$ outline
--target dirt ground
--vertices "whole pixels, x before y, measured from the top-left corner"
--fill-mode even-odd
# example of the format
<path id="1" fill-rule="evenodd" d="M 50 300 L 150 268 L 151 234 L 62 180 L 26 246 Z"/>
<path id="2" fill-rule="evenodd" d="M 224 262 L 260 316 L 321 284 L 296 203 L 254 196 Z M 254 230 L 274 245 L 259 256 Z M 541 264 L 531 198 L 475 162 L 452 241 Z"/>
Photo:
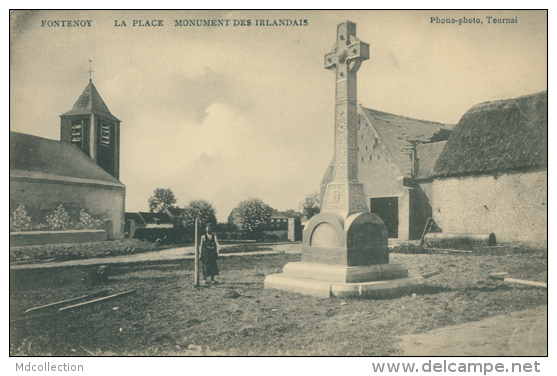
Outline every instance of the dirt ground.
<path id="1" fill-rule="evenodd" d="M 427 280 L 427 287 L 422 293 L 381 300 L 349 299 L 323 299 L 262 288 L 265 275 L 280 272 L 286 263 L 300 260 L 300 254 L 274 254 L 225 257 L 220 260 L 220 284 L 193 289 L 193 263 L 191 259 L 166 264 L 114 267 L 107 282 L 95 286 L 81 281 L 90 269 L 76 267 L 10 270 L 10 355 L 59 355 L 63 356 L 120 355 L 356 355 L 380 356 L 401 355 L 442 355 L 444 349 L 456 355 L 487 355 L 486 348 L 491 347 L 489 355 L 509 355 L 519 351 L 547 353 L 547 339 L 537 334 L 544 332 L 547 317 L 542 316 L 547 304 L 547 290 L 523 285 L 511 285 L 487 278 L 489 272 L 507 271 L 511 277 L 547 282 L 547 254 L 526 254 L 497 255 L 445 254 L 391 254 L 391 263 L 403 263 L 413 273 L 440 272 Z M 60 314 L 43 314 L 30 319 L 22 314 L 28 308 L 103 290 L 118 292 L 135 289 L 136 293 L 119 299 Z M 524 342 L 525 337 L 533 346 L 523 349 L 516 345 Z M 510 315 L 512 322 L 500 315 Z"/>
<path id="2" fill-rule="evenodd" d="M 488 318 L 480 321 L 445 327 L 425 333 L 399 336 L 401 342 L 398 346 L 405 356 L 425 356 L 433 354 L 440 356 L 475 356 L 479 355 L 486 356 L 547 356 L 548 323 L 547 304 L 534 308 Z"/>

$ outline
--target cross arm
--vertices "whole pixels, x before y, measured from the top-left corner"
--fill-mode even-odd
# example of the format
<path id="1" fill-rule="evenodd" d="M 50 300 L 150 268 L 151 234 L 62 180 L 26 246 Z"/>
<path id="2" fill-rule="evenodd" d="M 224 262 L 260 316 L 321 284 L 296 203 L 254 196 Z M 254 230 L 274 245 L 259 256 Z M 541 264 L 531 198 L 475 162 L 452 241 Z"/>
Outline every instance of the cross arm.
<path id="1" fill-rule="evenodd" d="M 348 47 L 348 55 L 347 60 L 352 60 L 357 59 L 361 61 L 368 60 L 369 58 L 369 44 L 364 42 L 359 41 L 356 37 L 352 37 L 353 41 Z"/>
<path id="2" fill-rule="evenodd" d="M 336 61 L 337 59 L 336 55 L 336 51 L 333 51 L 325 55 L 324 63 L 325 69 L 334 69 L 336 65 Z"/>

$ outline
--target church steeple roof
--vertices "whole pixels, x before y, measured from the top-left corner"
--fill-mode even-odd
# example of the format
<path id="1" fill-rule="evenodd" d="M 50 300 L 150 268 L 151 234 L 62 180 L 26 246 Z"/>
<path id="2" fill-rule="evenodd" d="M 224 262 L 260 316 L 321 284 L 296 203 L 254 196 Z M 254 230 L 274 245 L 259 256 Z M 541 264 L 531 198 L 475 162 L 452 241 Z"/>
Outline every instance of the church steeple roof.
<path id="1" fill-rule="evenodd" d="M 71 110 L 61 115 L 61 116 L 82 115 L 88 115 L 92 114 L 99 115 L 109 120 L 116 121 L 121 121 L 112 115 L 91 80 L 76 102 Z"/>

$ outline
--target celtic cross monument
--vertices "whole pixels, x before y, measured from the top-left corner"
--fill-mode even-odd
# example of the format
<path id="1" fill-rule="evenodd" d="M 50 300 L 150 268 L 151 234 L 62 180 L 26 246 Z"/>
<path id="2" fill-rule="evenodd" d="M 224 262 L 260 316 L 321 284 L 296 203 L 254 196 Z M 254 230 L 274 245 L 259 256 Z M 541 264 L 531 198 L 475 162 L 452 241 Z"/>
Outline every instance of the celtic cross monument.
<path id="1" fill-rule="evenodd" d="M 333 174 L 333 183 L 328 185 L 324 199 L 323 212 L 339 213 L 344 219 L 351 213 L 366 212 L 367 208 L 362 185 L 358 183 L 357 137 L 357 73 L 363 60 L 369 60 L 369 45 L 356 39 L 356 25 L 348 21 L 337 26 L 337 36 L 333 51 L 325 55 L 325 68 L 334 71 L 336 84 L 335 89 L 334 165 Z"/>
<path id="2" fill-rule="evenodd" d="M 388 240 L 387 230 L 383 222 L 377 215 L 369 213 L 363 187 L 358 181 L 358 168 L 357 153 L 358 149 L 357 74 L 362 62 L 369 59 L 369 45 L 356 38 L 356 23 L 347 21 L 338 25 L 335 44 L 331 52 L 325 55 L 325 68 L 332 70 L 335 74 L 334 164 L 333 181 L 327 185 L 323 200 L 321 213 L 311 218 L 303 230 L 302 261 L 286 264 L 282 274 L 269 275 L 265 280 L 265 288 L 273 288 L 325 297 L 332 296 L 383 296 L 421 286 L 425 281 L 420 277 L 408 277 L 408 270 L 401 265 L 389 263 Z"/>

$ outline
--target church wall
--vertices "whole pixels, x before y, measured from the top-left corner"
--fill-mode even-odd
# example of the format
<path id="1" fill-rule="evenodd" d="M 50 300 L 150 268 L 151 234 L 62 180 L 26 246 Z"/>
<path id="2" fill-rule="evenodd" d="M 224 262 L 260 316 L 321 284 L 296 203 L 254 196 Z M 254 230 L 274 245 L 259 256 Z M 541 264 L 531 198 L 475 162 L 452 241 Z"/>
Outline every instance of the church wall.
<path id="1" fill-rule="evenodd" d="M 436 223 L 444 232 L 495 233 L 498 242 L 519 241 L 540 246 L 547 246 L 547 169 L 528 172 L 510 172 L 488 175 L 445 178 L 440 178 L 433 181 L 431 198 L 433 217 Z"/>
<path id="2" fill-rule="evenodd" d="M 111 219 L 114 226 L 114 238 L 120 238 L 124 236 L 124 217 L 125 187 L 112 187 L 103 185 L 87 184 L 59 181 L 10 177 L 10 201 L 29 206 L 47 209 L 54 209 L 60 204 L 67 207 L 82 208 L 95 217 L 101 219 Z"/>

